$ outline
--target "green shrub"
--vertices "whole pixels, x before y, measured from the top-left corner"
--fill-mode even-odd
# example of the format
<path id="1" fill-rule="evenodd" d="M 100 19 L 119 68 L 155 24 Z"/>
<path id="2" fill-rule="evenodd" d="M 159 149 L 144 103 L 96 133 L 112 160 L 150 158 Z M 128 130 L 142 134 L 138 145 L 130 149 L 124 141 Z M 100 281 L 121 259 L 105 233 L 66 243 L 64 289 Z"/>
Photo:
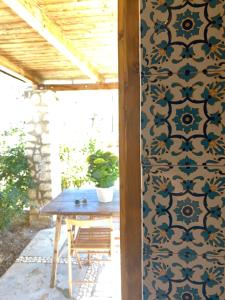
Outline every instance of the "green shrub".
<path id="1" fill-rule="evenodd" d="M 91 154 L 95 152 L 95 145 L 96 141 L 91 139 L 86 146 L 85 144 L 82 148 L 76 147 L 70 147 L 67 145 L 60 145 L 60 159 L 62 168 L 61 177 L 61 188 L 64 189 L 74 187 L 80 188 L 84 184 L 88 182 L 87 174 L 87 170 L 88 166 L 86 161 L 86 157 Z"/>
<path id="2" fill-rule="evenodd" d="M 14 219 L 22 214 L 25 207 L 29 206 L 28 192 L 29 188 L 34 186 L 31 176 L 30 172 L 27 158 L 25 154 L 25 150 L 24 135 L 19 129 L 13 129 L 6 131 L 0 135 L 0 229 L 3 229 L 7 227 L 12 223 Z"/>
<path id="3" fill-rule="evenodd" d="M 113 186 L 115 181 L 118 177 L 119 173 L 118 164 L 118 157 L 111 152 L 103 152 L 102 150 L 98 150 L 93 154 L 89 156 L 88 156 L 87 160 L 89 165 L 87 175 L 90 181 L 94 182 L 97 187 L 106 188 Z"/>

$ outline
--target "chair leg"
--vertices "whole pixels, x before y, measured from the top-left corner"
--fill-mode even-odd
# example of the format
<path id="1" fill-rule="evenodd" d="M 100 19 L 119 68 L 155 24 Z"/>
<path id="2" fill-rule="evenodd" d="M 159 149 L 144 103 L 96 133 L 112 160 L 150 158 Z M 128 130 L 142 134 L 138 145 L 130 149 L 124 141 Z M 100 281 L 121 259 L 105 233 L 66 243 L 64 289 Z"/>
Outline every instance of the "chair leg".
<path id="1" fill-rule="evenodd" d="M 91 255 L 89 251 L 88 253 L 88 264 L 90 267 L 91 263 Z"/>
<path id="2" fill-rule="evenodd" d="M 81 263 L 80 256 L 77 251 L 74 251 L 74 253 L 76 256 L 78 263 L 80 269 L 82 269 L 82 264 Z"/>
<path id="3" fill-rule="evenodd" d="M 69 297 L 72 297 L 72 269 L 71 252 L 71 229 L 68 228 L 67 232 L 68 244 L 68 285 L 69 293 Z"/>
<path id="4" fill-rule="evenodd" d="M 114 233 L 112 229 L 110 236 L 110 251 L 109 251 L 111 258 L 113 257 L 114 253 L 114 249 L 115 245 L 114 244 L 115 242 Z"/>

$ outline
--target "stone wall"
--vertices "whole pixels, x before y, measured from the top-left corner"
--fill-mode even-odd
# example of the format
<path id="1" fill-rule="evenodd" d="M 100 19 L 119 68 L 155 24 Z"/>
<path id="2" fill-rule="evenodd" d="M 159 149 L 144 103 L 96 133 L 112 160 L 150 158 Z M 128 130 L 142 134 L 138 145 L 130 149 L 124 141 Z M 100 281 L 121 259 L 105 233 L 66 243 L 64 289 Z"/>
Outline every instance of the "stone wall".
<path id="1" fill-rule="evenodd" d="M 57 139 L 57 122 L 55 112 L 55 108 L 57 105 L 57 101 L 55 93 L 48 91 L 33 90 L 26 93 L 26 97 L 30 111 L 31 118 L 26 124 L 27 135 L 28 139 L 27 146 L 27 153 L 30 164 L 32 175 L 36 185 L 29 193 L 31 203 L 30 214 L 30 221 L 31 225 L 42 227 L 42 226 L 51 224 L 51 218 L 42 216 L 39 213 L 40 207 L 47 203 L 60 192 L 60 180 L 59 157 L 59 147 Z"/>

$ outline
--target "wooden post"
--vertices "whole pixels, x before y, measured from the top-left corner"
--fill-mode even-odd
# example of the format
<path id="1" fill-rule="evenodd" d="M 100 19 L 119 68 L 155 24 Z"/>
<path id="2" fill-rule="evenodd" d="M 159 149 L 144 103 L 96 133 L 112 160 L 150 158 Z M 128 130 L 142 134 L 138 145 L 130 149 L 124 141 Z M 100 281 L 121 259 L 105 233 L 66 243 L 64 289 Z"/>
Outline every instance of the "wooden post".
<path id="1" fill-rule="evenodd" d="M 53 288 L 55 287 L 57 275 L 57 270 L 58 258 L 59 252 L 58 245 L 60 238 L 61 232 L 61 228 L 62 216 L 57 215 L 56 225 L 55 232 L 54 247 L 53 254 L 52 269 L 51 278 L 50 287 Z"/>
<path id="2" fill-rule="evenodd" d="M 121 272 L 122 296 L 122 300 L 138 300 L 142 299 L 142 270 L 141 237 L 142 233 L 141 228 L 141 176 L 140 153 L 140 78 L 139 55 L 139 33 L 140 29 L 139 20 L 139 0 L 119 0 L 119 91 L 120 133 L 120 180 L 121 226 L 121 258 L 122 268 Z"/>
<path id="3" fill-rule="evenodd" d="M 72 236 L 71 227 L 72 227 L 71 224 L 67 223 L 67 243 L 68 241 L 67 245 L 68 259 L 68 283 L 69 297 L 72 297 L 72 269 L 71 252 L 71 234 Z"/>

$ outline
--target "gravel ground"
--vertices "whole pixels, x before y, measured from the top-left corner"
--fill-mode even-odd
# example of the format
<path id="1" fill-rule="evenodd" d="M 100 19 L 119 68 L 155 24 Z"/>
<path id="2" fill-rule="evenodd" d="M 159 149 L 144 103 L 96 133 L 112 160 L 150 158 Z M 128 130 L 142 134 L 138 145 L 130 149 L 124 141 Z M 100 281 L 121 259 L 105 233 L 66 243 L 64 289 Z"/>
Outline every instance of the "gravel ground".
<path id="1" fill-rule="evenodd" d="M 14 262 L 23 250 L 31 240 L 37 232 L 38 230 L 23 224 L 24 225 L 20 225 L 14 226 L 9 229 L 4 231 L 0 231 L 0 278 Z"/>

